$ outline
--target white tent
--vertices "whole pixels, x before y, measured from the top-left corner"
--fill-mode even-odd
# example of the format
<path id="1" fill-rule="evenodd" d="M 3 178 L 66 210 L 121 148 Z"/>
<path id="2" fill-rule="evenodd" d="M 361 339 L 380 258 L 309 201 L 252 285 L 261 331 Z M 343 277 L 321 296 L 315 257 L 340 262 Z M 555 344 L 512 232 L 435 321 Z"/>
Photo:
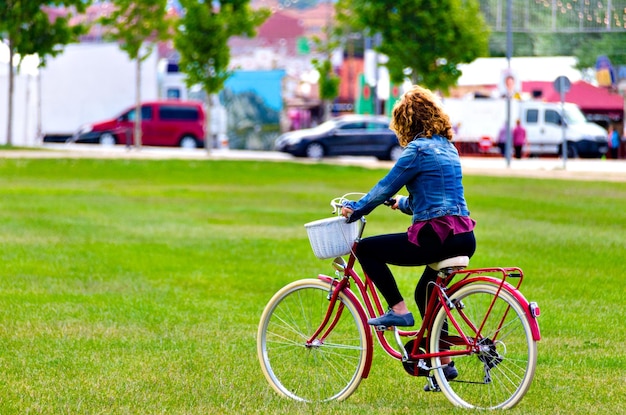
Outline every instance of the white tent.
<path id="1" fill-rule="evenodd" d="M 534 81 L 546 81 L 551 82 L 560 76 L 567 76 L 572 83 L 580 80 L 583 78 L 581 71 L 575 68 L 577 61 L 575 57 L 513 57 L 511 60 L 511 69 L 518 77 L 517 82 Z M 462 74 L 458 81 L 458 86 L 465 86 L 498 85 L 501 81 L 502 75 L 508 68 L 507 58 L 479 58 L 468 64 L 459 65 Z"/>

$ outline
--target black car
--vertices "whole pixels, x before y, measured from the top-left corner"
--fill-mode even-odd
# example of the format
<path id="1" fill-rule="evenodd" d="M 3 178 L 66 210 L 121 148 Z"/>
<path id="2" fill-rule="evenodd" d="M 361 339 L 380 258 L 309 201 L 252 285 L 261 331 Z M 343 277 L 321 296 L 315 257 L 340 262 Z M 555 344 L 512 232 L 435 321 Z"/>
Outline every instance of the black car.
<path id="1" fill-rule="evenodd" d="M 360 115 L 346 115 L 332 119 L 313 128 L 294 131 L 286 133 L 278 137 L 275 143 L 275 150 L 288 153 L 298 157 L 321 158 L 327 156 L 373 156 L 383 160 L 397 160 L 403 150 L 399 144 L 395 133 L 389 129 L 389 119 L 384 116 Z"/>

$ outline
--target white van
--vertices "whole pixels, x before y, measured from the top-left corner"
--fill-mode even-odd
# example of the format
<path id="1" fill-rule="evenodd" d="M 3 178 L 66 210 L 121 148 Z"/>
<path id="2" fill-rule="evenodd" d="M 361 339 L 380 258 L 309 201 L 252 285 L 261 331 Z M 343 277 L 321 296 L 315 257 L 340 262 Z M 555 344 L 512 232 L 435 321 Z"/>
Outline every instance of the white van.
<path id="1" fill-rule="evenodd" d="M 561 109 L 561 103 L 551 103 L 535 100 L 512 100 L 510 121 L 512 130 L 518 118 L 527 133 L 527 146 L 524 150 L 531 155 L 562 155 L 563 139 L 564 132 L 567 143 L 567 157 L 600 157 L 608 151 L 607 131 L 599 125 L 587 121 L 584 115 L 574 103 L 565 103 Z M 447 98 L 442 101 L 456 131 L 455 141 L 463 143 L 484 143 L 487 138 L 492 144 L 496 144 L 499 131 L 505 125 L 507 104 L 505 99 L 474 98 L 470 99 L 455 99 Z"/>

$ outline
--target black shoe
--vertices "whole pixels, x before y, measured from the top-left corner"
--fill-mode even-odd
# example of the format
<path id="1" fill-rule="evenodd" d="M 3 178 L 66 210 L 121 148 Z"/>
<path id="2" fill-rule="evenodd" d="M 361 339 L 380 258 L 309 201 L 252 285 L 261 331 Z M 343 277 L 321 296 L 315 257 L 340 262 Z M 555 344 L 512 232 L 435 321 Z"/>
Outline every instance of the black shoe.
<path id="1" fill-rule="evenodd" d="M 368 325 L 389 327 L 396 326 L 400 326 L 405 327 L 414 325 L 414 319 L 412 313 L 400 314 L 396 313 L 391 310 L 381 316 L 376 318 L 372 318 L 368 320 Z"/>
<path id="2" fill-rule="evenodd" d="M 458 372 L 452 360 L 447 366 L 443 368 L 444 375 L 447 380 L 452 380 L 458 377 Z M 441 391 L 434 376 L 429 377 L 430 380 L 424 388 L 424 391 L 428 392 L 431 391 L 436 392 Z"/>

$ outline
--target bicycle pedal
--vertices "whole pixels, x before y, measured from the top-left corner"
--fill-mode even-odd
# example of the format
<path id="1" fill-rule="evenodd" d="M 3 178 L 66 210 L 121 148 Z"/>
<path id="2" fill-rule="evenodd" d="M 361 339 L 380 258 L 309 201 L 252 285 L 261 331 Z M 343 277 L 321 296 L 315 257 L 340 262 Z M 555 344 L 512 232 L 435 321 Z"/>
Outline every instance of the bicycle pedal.
<path id="1" fill-rule="evenodd" d="M 374 326 L 375 330 L 378 331 L 393 331 L 393 326 L 390 327 L 382 325 L 377 325 L 379 326 Z"/>

